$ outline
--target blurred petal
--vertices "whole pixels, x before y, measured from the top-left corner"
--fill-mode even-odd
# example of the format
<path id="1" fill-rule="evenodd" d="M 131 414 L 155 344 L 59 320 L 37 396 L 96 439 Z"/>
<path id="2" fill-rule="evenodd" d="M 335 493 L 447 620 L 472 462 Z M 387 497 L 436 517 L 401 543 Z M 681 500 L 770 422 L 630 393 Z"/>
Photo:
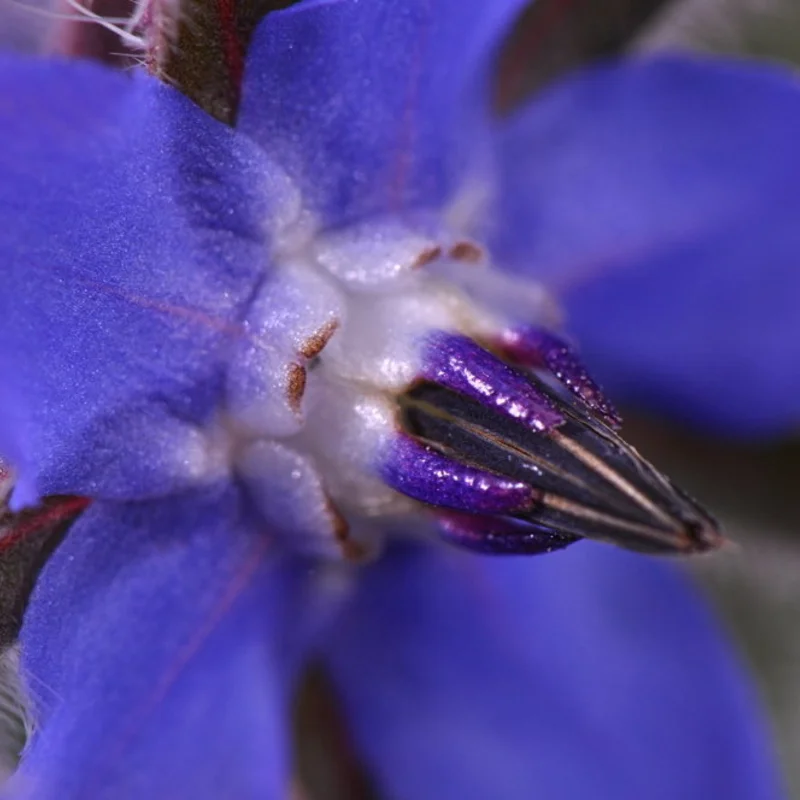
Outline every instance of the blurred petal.
<path id="1" fill-rule="evenodd" d="M 0 5 L 0 48 L 21 52 L 33 52 L 41 50 L 53 28 L 58 24 L 58 20 L 53 18 L 53 2 L 49 0 L 4 0 Z"/>
<path id="2" fill-rule="evenodd" d="M 673 59 L 608 67 L 581 75 L 550 92 L 512 121 L 499 140 L 505 188 L 497 215 L 496 253 L 507 263 L 541 277 L 559 292 L 569 313 L 570 325 L 612 397 L 650 403 L 694 421 L 744 432 L 777 429 L 800 420 L 800 316 L 795 312 L 800 291 L 798 214 L 800 209 L 800 85 L 792 74 L 767 67 L 711 61 Z"/>
<path id="3" fill-rule="evenodd" d="M 41 574 L 22 631 L 23 669 L 37 708 L 40 724 L 14 781 L 15 797 L 56 798 L 192 798 L 251 797 L 283 799 L 288 785 L 285 704 L 291 662 L 296 658 L 303 630 L 296 574 L 275 560 L 270 539 L 257 529 L 233 488 L 217 487 L 167 500 L 133 504 L 96 503 L 75 526 Z"/>
<path id="4" fill-rule="evenodd" d="M 636 268 L 593 280 L 565 295 L 571 330 L 580 338 L 586 358 L 615 398 L 658 411 L 707 430 L 735 436 L 774 435 L 792 431 L 800 421 L 800 355 L 800 193 L 793 197 L 784 192 L 774 205 L 720 235 L 643 261 Z"/>
<path id="5" fill-rule="evenodd" d="M 497 67 L 497 79 L 494 105 L 500 112 L 507 112 L 554 80 L 587 63 L 625 51 L 660 8 L 669 4 L 669 0 L 586 0 L 576 3 L 559 0 L 537 0 L 529 3 L 503 48 Z"/>
<path id="6" fill-rule="evenodd" d="M 480 559 L 419 550 L 395 554 L 373 569 L 345 622 L 330 640 L 330 664 L 358 745 L 387 795 L 398 797 L 475 800 L 491 797 L 560 800 L 580 798 L 695 800 L 717 797 L 765 800 L 781 795 L 750 690 L 704 608 L 675 571 L 665 564 L 588 544 L 540 559 Z"/>
<path id="7" fill-rule="evenodd" d="M 265 266 L 264 243 L 272 176 L 249 143 L 207 117 L 176 92 L 145 76 L 116 73 L 88 63 L 0 58 L 0 281 L 0 420 L 0 452 L 18 467 L 22 494 L 64 492 L 126 497 L 168 492 L 184 484 L 197 446 L 195 424 L 207 419 L 214 406 L 224 352 L 235 332 L 234 320 Z"/>
<path id="8" fill-rule="evenodd" d="M 283 164 L 287 164 L 313 207 L 330 222 L 417 205 L 435 207 L 452 193 L 480 133 L 480 106 L 475 96 L 479 91 L 488 103 L 488 87 L 483 83 L 493 47 L 526 4 L 526 0 L 315 0 L 270 14 L 257 30 L 250 48 L 238 125 Z"/>

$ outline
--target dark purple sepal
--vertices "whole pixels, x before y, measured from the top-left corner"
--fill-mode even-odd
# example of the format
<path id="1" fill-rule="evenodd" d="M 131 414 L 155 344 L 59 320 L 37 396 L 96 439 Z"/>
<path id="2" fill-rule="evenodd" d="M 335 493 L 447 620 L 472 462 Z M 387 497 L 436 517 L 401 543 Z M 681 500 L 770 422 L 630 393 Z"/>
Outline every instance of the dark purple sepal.
<path id="1" fill-rule="evenodd" d="M 602 419 L 606 424 L 615 429 L 621 427 L 621 417 L 598 385 L 590 376 L 574 348 L 564 340 L 546 329 L 533 326 L 524 326 L 505 330 L 500 336 L 498 343 L 504 356 L 524 366 L 546 369 L 566 388 L 581 400 L 591 412 Z"/>
<path id="2" fill-rule="evenodd" d="M 548 431 L 562 424 L 565 420 L 547 397 L 521 374 L 467 337 L 439 331 L 428 335 L 425 340 L 422 357 L 422 369 L 419 377 L 472 398 L 535 431 Z"/>
<path id="3" fill-rule="evenodd" d="M 392 443 L 381 467 L 381 476 L 388 485 L 397 491 L 419 501 L 436 506 L 481 514 L 507 514 L 520 512 L 534 507 L 538 499 L 538 493 L 527 484 L 460 463 L 417 441 L 408 435 L 400 433 Z"/>
<path id="4" fill-rule="evenodd" d="M 533 555 L 550 553 L 564 548 L 578 541 L 578 537 L 562 534 L 550 529 L 503 518 L 491 517 L 447 511 L 437 511 L 435 515 L 442 538 L 449 543 L 468 550 L 485 554 L 508 555 Z"/>

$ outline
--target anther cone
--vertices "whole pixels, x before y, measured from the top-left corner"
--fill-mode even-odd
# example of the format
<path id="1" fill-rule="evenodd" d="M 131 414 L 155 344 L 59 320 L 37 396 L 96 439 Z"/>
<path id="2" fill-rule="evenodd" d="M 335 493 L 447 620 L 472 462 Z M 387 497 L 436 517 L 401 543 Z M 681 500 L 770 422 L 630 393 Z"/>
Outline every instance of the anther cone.
<path id="1" fill-rule="evenodd" d="M 485 525 L 486 509 L 462 504 L 458 511 L 483 515 L 480 525 L 469 526 L 469 534 L 459 537 L 473 549 L 492 549 L 488 540 L 485 548 L 476 544 L 481 528 L 491 532 L 490 540 L 498 543 L 498 552 L 523 552 L 525 547 L 514 548 L 514 535 L 526 536 L 526 527 L 507 524 L 512 519 L 567 537 L 582 537 L 601 540 L 636 551 L 659 554 L 691 554 L 713 550 L 724 542 L 716 522 L 705 510 L 658 471 L 616 433 L 597 410 L 563 389 L 524 369 L 514 369 L 519 378 L 528 381 L 535 392 L 548 398 L 549 404 L 564 419 L 560 424 L 541 431 L 498 411 L 496 406 L 437 382 L 421 381 L 399 397 L 404 434 L 438 455 L 441 460 L 529 487 L 530 503 L 498 513 L 496 525 Z M 436 506 L 438 494 L 433 488 L 423 500 Z M 443 526 L 448 538 L 453 539 L 451 521 Z"/>

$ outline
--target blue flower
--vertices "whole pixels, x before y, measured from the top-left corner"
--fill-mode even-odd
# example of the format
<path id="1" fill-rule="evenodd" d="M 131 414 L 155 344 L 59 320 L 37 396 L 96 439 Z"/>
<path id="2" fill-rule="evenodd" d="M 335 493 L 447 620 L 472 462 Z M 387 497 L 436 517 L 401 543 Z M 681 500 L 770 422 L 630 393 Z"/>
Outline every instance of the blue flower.
<path id="1" fill-rule="evenodd" d="M 313 0 L 267 16 L 251 43 L 236 129 L 216 123 L 174 90 L 140 74 L 123 75 L 88 63 L 0 58 L 0 408 L 0 451 L 16 468 L 15 505 L 62 493 L 92 499 L 40 574 L 21 633 L 25 671 L 38 727 L 8 792 L 21 798 L 285 797 L 291 780 L 286 715 L 297 674 L 311 659 L 325 664 L 360 754 L 383 793 L 397 798 L 774 798 L 781 793 L 751 691 L 711 619 L 682 577 L 663 563 L 585 543 L 541 559 L 483 559 L 432 542 L 429 507 L 447 490 L 451 512 L 520 513 L 548 537 L 541 494 L 518 507 L 521 483 L 453 461 L 447 468 L 396 423 L 398 405 L 420 377 L 540 437 L 578 419 L 589 436 L 616 419 L 566 347 L 541 348 L 554 317 L 544 284 L 562 286 L 577 329 L 614 386 L 687 414 L 764 430 L 796 421 L 798 393 L 785 396 L 793 346 L 783 315 L 796 281 L 772 272 L 791 259 L 800 93 L 792 78 L 772 69 L 680 59 L 613 64 L 576 76 L 501 122 L 487 113 L 487 83 L 498 42 L 524 4 L 515 1 Z M 524 360 L 530 346 L 579 401 L 509 369 L 465 337 Z M 455 516 L 438 519 L 457 538 L 484 537 Z M 384 555 L 359 568 L 336 559 L 382 549 Z M 671 342 L 663 330 L 678 315 L 685 334 Z M 695 506 L 670 493 L 682 522 Z M 531 336 L 509 324 L 538 323 Z M 745 336 L 748 360 L 733 348 Z"/>

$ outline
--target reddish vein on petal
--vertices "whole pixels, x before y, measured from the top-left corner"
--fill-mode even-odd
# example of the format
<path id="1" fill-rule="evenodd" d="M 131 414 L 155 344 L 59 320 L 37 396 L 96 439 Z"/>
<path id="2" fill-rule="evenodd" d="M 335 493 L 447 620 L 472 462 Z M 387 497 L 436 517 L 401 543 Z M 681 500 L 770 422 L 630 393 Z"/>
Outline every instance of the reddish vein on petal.
<path id="1" fill-rule="evenodd" d="M 46 528 L 54 527 L 75 517 L 88 508 L 92 501 L 88 498 L 76 496 L 49 498 L 41 509 L 9 516 L 9 526 L 8 533 L 0 537 L 0 552 L 7 551 L 22 541 Z"/>
<path id="2" fill-rule="evenodd" d="M 206 642 L 232 609 L 236 601 L 252 582 L 272 545 L 272 541 L 266 536 L 260 536 L 238 569 L 230 576 L 216 602 L 198 627 L 181 648 L 177 649 L 175 657 L 155 685 L 152 691 L 137 707 L 105 763 L 105 774 L 109 773 L 122 757 L 148 718 L 168 696 L 171 690 L 187 667 L 199 653 Z M 98 796 L 103 773 L 95 773 L 93 782 L 86 794 L 91 797 Z"/>

